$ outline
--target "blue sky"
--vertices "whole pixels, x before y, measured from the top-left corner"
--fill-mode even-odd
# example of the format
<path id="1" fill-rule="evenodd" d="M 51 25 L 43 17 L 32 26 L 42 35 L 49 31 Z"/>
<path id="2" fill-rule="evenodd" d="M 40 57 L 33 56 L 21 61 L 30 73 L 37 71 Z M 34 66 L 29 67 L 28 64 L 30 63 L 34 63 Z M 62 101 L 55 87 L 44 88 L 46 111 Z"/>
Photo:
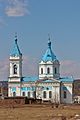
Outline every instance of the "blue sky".
<path id="1" fill-rule="evenodd" d="M 18 42 L 20 46 L 22 52 L 24 56 L 23 63 L 23 74 L 28 75 L 34 74 L 38 74 L 37 69 L 38 71 L 38 63 L 47 48 L 48 34 L 49 33 L 51 37 L 52 47 L 53 50 L 57 57 L 61 62 L 61 75 L 71 75 L 76 78 L 80 77 L 79 73 L 80 69 L 80 54 L 79 50 L 80 46 L 80 0 L 0 0 L 0 43 L 1 41 L 0 48 L 0 71 L 1 69 L 0 78 L 2 79 L 7 77 L 9 72 L 8 73 L 8 68 L 10 49 L 11 49 L 14 42 L 15 31 L 18 35 Z M 35 66 L 35 71 L 34 69 Z"/>

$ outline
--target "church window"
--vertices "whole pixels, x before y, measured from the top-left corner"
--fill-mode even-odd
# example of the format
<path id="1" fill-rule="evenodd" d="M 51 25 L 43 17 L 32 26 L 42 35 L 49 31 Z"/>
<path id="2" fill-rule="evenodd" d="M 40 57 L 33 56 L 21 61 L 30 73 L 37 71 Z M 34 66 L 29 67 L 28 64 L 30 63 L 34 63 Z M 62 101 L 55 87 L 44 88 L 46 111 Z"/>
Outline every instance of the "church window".
<path id="1" fill-rule="evenodd" d="M 34 90 L 33 95 L 33 97 L 36 98 L 36 92 Z"/>
<path id="2" fill-rule="evenodd" d="M 68 92 L 64 91 L 64 96 L 65 100 L 67 97 L 67 93 Z"/>
<path id="3" fill-rule="evenodd" d="M 57 74 L 57 68 L 55 68 L 55 74 Z"/>
<path id="4" fill-rule="evenodd" d="M 41 68 L 41 74 L 43 74 L 43 68 Z"/>
<path id="5" fill-rule="evenodd" d="M 30 98 L 30 92 L 28 92 L 28 98 Z"/>
<path id="6" fill-rule="evenodd" d="M 46 91 L 44 91 L 43 94 L 43 98 L 46 98 Z"/>
<path id="7" fill-rule="evenodd" d="M 13 92 L 13 97 L 17 96 L 16 95 L 16 92 Z"/>
<path id="8" fill-rule="evenodd" d="M 16 63 L 13 67 L 14 73 L 15 74 L 17 74 L 17 67 Z"/>
<path id="9" fill-rule="evenodd" d="M 52 91 L 49 91 L 49 98 L 52 98 Z"/>
<path id="10" fill-rule="evenodd" d="M 47 70 L 47 74 L 50 74 L 50 68 L 48 66 Z"/>
<path id="11" fill-rule="evenodd" d="M 25 96 L 25 92 L 24 93 L 23 91 L 22 96 Z"/>

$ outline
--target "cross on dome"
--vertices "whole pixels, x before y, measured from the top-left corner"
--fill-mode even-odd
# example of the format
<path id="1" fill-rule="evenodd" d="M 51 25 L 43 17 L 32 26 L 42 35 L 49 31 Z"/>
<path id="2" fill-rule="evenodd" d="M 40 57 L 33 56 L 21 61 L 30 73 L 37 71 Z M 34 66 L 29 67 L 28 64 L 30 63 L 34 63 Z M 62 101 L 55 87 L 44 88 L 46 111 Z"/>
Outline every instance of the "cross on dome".
<path id="1" fill-rule="evenodd" d="M 57 60 L 55 55 L 52 50 L 51 47 L 50 35 L 48 33 L 49 38 L 48 39 L 48 47 L 45 53 L 42 58 L 42 61 L 46 62 L 49 61 L 53 61 Z"/>
<path id="2" fill-rule="evenodd" d="M 15 42 L 17 45 L 17 31 L 15 34 Z"/>
<path id="3" fill-rule="evenodd" d="M 48 46 L 51 50 L 51 45 L 50 36 L 48 33 L 48 38 L 49 36 L 48 41 Z"/>

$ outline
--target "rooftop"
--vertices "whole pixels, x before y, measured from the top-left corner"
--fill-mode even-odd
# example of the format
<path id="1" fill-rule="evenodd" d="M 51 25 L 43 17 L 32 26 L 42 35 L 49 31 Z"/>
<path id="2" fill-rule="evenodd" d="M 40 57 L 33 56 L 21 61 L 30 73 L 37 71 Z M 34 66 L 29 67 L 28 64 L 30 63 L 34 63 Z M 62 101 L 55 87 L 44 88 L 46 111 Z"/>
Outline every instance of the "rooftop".
<path id="1" fill-rule="evenodd" d="M 71 77 L 63 77 L 59 79 L 61 82 L 73 82 L 75 80 Z"/>
<path id="2" fill-rule="evenodd" d="M 22 82 L 36 82 L 39 78 L 36 76 L 29 76 L 31 77 L 27 76 L 29 77 L 24 77 L 22 80 Z"/>
<path id="3" fill-rule="evenodd" d="M 17 42 L 17 36 L 15 36 L 15 41 L 13 46 L 13 50 L 12 48 L 10 55 L 13 56 L 19 56 L 23 54 L 21 53 Z"/>
<path id="4" fill-rule="evenodd" d="M 48 61 L 52 61 L 50 62 L 57 60 L 56 57 L 52 51 L 51 47 L 51 43 L 50 38 L 48 42 L 48 47 L 45 53 L 42 58 L 42 61 L 47 62 Z"/>

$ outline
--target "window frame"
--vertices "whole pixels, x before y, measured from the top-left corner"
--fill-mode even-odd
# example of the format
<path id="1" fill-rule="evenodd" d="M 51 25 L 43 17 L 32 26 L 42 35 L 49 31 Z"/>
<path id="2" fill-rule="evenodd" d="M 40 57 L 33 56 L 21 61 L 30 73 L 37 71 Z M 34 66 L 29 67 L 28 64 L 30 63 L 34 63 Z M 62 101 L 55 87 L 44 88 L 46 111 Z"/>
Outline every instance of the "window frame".
<path id="1" fill-rule="evenodd" d="M 13 66 L 13 74 L 17 74 L 17 65 L 15 63 Z"/>
<path id="2" fill-rule="evenodd" d="M 52 91 L 49 91 L 49 98 L 52 98 Z"/>
<path id="3" fill-rule="evenodd" d="M 43 97 L 44 99 L 47 98 L 47 94 L 46 91 L 43 91 Z"/>
<path id="4" fill-rule="evenodd" d="M 16 92 L 14 90 L 13 95 L 13 97 L 16 97 Z"/>
<path id="5" fill-rule="evenodd" d="M 25 96 L 25 92 L 23 90 L 22 95 L 23 96 Z"/>
<path id="6" fill-rule="evenodd" d="M 50 68 L 48 66 L 47 70 L 47 74 L 50 74 Z"/>
<path id="7" fill-rule="evenodd" d="M 43 74 L 43 68 L 41 68 L 41 74 Z"/>
<path id="8" fill-rule="evenodd" d="M 65 100 L 67 97 L 67 90 L 66 92 L 65 90 L 63 96 Z"/>
<path id="9" fill-rule="evenodd" d="M 30 94 L 31 94 L 29 90 L 27 93 L 27 97 L 30 98 Z"/>
<path id="10" fill-rule="evenodd" d="M 36 91 L 33 91 L 33 98 L 36 98 Z"/>
<path id="11" fill-rule="evenodd" d="M 55 74 L 57 74 L 57 68 L 55 66 L 54 72 L 55 70 Z"/>

